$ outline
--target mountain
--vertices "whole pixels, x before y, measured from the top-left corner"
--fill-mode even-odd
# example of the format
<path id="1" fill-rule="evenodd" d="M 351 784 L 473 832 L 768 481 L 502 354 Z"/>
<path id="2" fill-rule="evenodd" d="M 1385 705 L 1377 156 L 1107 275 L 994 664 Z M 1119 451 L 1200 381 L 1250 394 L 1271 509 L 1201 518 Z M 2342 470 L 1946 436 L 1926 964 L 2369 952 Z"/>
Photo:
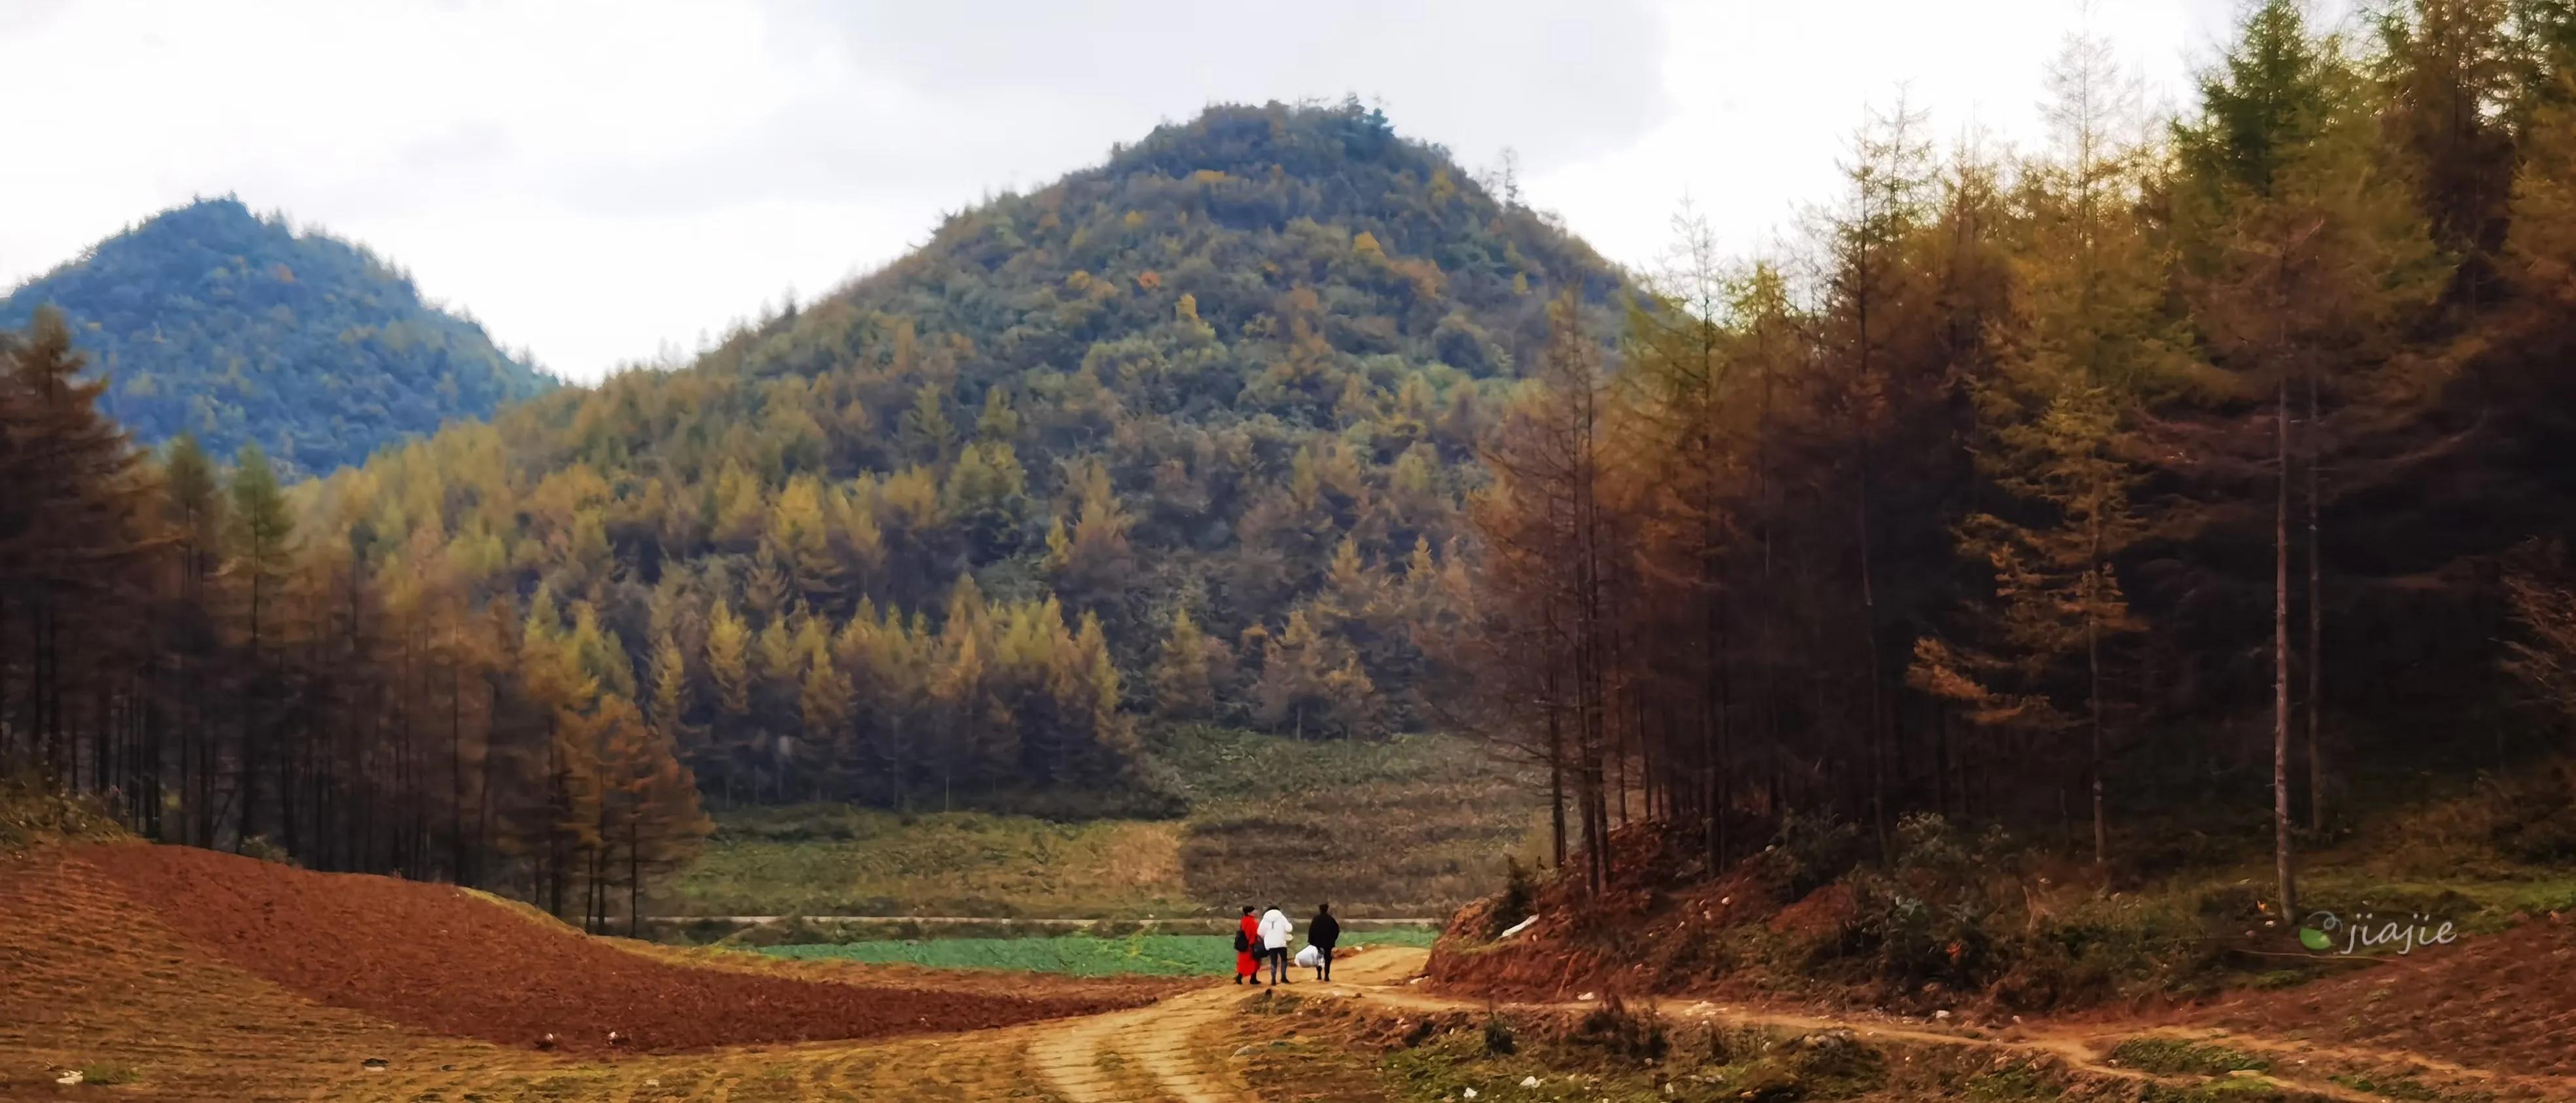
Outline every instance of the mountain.
<path id="1" fill-rule="evenodd" d="M 738 793 L 853 795 L 1051 783 L 1118 769 L 1138 710 L 1317 737 L 1430 725 L 1412 686 L 1427 662 L 1421 641 L 1457 622 L 1460 567 L 1451 550 L 1482 427 L 1548 341 L 1550 301 L 1568 291 L 1611 333 L 1624 277 L 1547 218 L 1491 194 L 1437 147 L 1401 137 L 1373 110 L 1273 106 L 1212 108 L 1031 194 L 1006 195 L 949 218 L 919 251 L 821 300 L 742 328 L 683 370 L 627 372 L 592 390 L 561 392 L 392 451 L 321 489 L 331 525 L 355 528 L 381 576 L 459 577 L 466 591 L 533 601 L 534 639 L 586 634 L 584 669 L 602 692 L 648 701 L 710 786 Z"/>
<path id="2" fill-rule="evenodd" d="M 361 248 L 321 233 L 296 233 L 281 217 L 257 217 L 234 197 L 202 200 L 161 213 L 0 298 L 0 329 L 22 328 L 38 308 L 51 303 L 67 314 L 77 346 L 113 381 L 103 407 L 148 444 L 193 432 L 210 452 L 227 457 L 256 442 L 286 469 L 320 473 L 359 463 L 382 446 L 457 419 L 487 417 L 500 406 L 552 390 L 553 380 L 496 347 L 478 324 L 425 304 L 409 278 Z"/>

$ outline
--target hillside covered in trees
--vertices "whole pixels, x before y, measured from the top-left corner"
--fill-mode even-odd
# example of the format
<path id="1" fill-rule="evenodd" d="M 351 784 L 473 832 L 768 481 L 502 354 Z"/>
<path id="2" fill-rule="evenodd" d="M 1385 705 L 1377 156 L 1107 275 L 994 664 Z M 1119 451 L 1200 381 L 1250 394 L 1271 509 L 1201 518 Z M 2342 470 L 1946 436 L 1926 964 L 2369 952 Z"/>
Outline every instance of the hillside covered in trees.
<path id="1" fill-rule="evenodd" d="M 24 328 L 39 308 L 51 304 L 67 314 L 75 343 L 112 385 L 101 397 L 102 407 L 148 445 L 192 434 L 206 450 L 227 458 L 256 443 L 285 471 L 319 474 L 359 463 L 385 444 L 434 431 L 446 421 L 489 417 L 499 407 L 552 389 L 553 380 L 495 346 L 477 323 L 425 304 L 407 276 L 356 246 L 317 232 L 296 233 L 280 216 L 259 217 L 229 195 L 171 209 L 91 248 L 82 257 L 15 288 L 0 304 L 0 328 Z"/>
<path id="2" fill-rule="evenodd" d="M 2092 857 L 2101 875 L 2270 843 L 2282 908 L 2295 901 L 2295 853 L 2436 776 L 2499 772 L 2476 843 L 2541 863 L 2576 857 L 2576 794 L 2561 732 L 2576 698 L 2576 585 L 2561 552 L 2576 496 L 2567 351 L 2576 347 L 2576 21 L 2552 5 L 2412 0 L 2354 39 L 2311 28 L 2290 0 L 2257 3 L 2180 118 L 2148 116 L 2100 42 L 2077 39 L 2046 76 L 2054 139 L 2033 152 L 1933 148 L 1930 121 L 1897 109 L 1867 124 L 1800 244 L 1739 262 L 1685 220 L 1672 270 L 1632 280 L 1515 200 L 1362 108 L 1218 107 L 1032 194 L 1002 196 L 949 219 L 922 250 L 825 298 L 742 327 L 689 366 L 548 395 L 288 488 L 256 453 L 228 472 L 185 443 L 160 462 L 134 456 L 79 383 L 74 336 L 46 312 L 15 345 L 0 482 L 32 492 L 0 505 L 0 720 L 11 745 L 104 792 L 149 835 L 222 846 L 262 838 L 318 864 L 519 885 L 566 914 L 687 856 L 706 828 L 700 801 L 843 800 L 909 809 L 998 800 L 1075 815 L 1153 804 L 1139 723 L 1216 721 L 1310 739 L 1433 726 L 1471 732 L 1550 771 L 1559 861 L 1606 886 L 1614 827 L 1647 819 L 1713 871 L 1792 834 L 1840 854 L 1896 854 L 1928 821 L 2011 825 Z"/>
<path id="3" fill-rule="evenodd" d="M 1570 287 L 1606 319 L 1620 282 L 1592 253 L 1529 211 L 1491 196 L 1438 149 L 1399 138 L 1374 111 L 1276 107 L 1213 109 L 1034 194 L 1005 196 L 952 218 L 921 251 L 829 298 L 758 322 L 676 373 L 634 372 L 417 443 L 315 488 L 314 524 L 367 533 L 370 573 L 454 578 L 465 593 L 535 599 L 598 626 L 602 690 L 648 703 L 710 789 L 741 797 L 900 800 L 923 794 L 1119 781 L 1131 755 L 1131 711 L 1242 723 L 1291 735 L 1350 736 L 1423 725 L 1421 631 L 1440 625 L 1461 586 L 1453 540 L 1484 418 L 1545 338 L 1546 298 Z"/>
<path id="4" fill-rule="evenodd" d="M 951 218 L 919 252 L 834 294 L 742 328 L 687 367 L 558 392 L 379 454 L 367 465 L 288 487 L 256 453 L 231 468 L 184 441 L 159 465 L 119 456 L 78 378 L 79 334 L 39 315 L 16 355 L 24 424 L 86 442 L 78 456 L 23 457 L 48 491 L 28 508 L 94 518 L 95 532 L 59 526 L 14 566 L 34 588 L 0 608 L 0 709 L 20 747 L 121 796 L 146 833 L 214 846 L 260 838 L 313 864 L 516 883 L 565 914 L 605 906 L 568 895 L 678 860 L 705 829 L 696 789 L 729 801 L 826 798 L 914 808 L 990 799 L 1077 812 L 1169 802 L 1137 767 L 1142 719 L 1244 723 L 1292 737 L 1341 738 L 1430 725 L 1426 639 L 1456 627 L 1467 586 L 1460 510 L 1487 422 L 1547 339 L 1548 301 L 1569 293 L 1610 333 L 1623 278 L 1556 226 L 1357 105 L 1212 108 L 1033 194 L 1003 196 Z"/>
<path id="5" fill-rule="evenodd" d="M 2569 350 L 2576 347 L 2576 19 L 2565 5 L 2423 0 L 2393 5 L 2357 38 L 2312 27 L 2293 0 L 2255 2 L 2180 118 L 2148 117 L 2107 42 L 2075 39 L 2047 76 L 2051 143 L 2028 156 L 1932 147 L 1927 120 L 1896 110 L 1865 127 L 1803 253 L 1731 263 L 1693 226 L 1664 291 L 1682 309 L 1634 316 L 1613 362 L 1569 313 L 1535 383 L 1502 417 L 1474 513 L 1484 557 L 1455 668 L 1488 706 L 1476 726 L 1556 765 L 1563 797 L 1557 851 L 1596 892 L 1614 875 L 1605 836 L 1633 816 L 1668 824 L 1710 870 L 1796 835 L 1799 855 L 1895 855 L 1955 824 L 2003 824 L 2090 858 L 2100 874 L 2167 869 L 2185 857 L 2272 852 L 2274 914 L 2297 914 L 2297 852 L 2398 814 L 2436 778 L 2496 775 L 2453 834 L 2506 860 L 2559 865 L 2576 858 L 2576 773 L 2567 763 L 2576 616 L 2563 550 L 2576 510 Z M 1852 936 L 1863 953 L 1949 947 L 1944 983 L 1983 984 L 2001 965 L 1960 960 L 1988 906 L 1905 882 L 1910 917 Z M 1836 873 L 1802 866 L 1791 880 L 1810 889 Z"/>

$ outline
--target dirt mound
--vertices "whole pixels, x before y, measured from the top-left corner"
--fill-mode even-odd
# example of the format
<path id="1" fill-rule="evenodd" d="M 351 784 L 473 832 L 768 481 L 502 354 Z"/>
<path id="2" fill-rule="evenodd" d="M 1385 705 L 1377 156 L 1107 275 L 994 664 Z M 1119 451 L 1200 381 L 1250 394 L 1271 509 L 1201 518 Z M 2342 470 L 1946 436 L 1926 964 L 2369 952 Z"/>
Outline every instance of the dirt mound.
<path id="1" fill-rule="evenodd" d="M 2197 1020 L 2229 1029 L 2284 1034 L 2323 1044 L 2404 1049 L 2478 1067 L 2562 1077 L 2576 1072 L 2576 919 L 2549 916 L 2498 934 L 2466 937 L 2454 944 L 2428 947 L 2345 976 L 2276 992 L 2242 994 L 2222 1001 L 2194 1016 Z"/>
<path id="2" fill-rule="evenodd" d="M 684 964 L 545 924 L 455 888 L 366 875 L 322 874 L 198 849 L 143 845 L 81 847 L 69 857 L 99 870 L 165 923 L 249 972 L 311 999 L 428 1031 L 533 1047 L 549 1033 L 568 1052 L 609 1051 L 611 1031 L 631 1040 L 623 1048 L 657 1051 L 728 1045 L 864 1038 L 900 1033 L 967 1030 L 1131 1007 L 1151 999 L 1150 991 L 1106 988 L 1080 995 L 1039 997 L 861 984 Z"/>
<path id="3" fill-rule="evenodd" d="M 1734 991 L 1732 953 L 1725 943 L 1727 930 L 1778 909 L 1776 894 L 1757 871 L 1741 867 L 1716 878 L 1669 885 L 1622 881 L 1598 898 L 1584 899 L 1570 882 L 1558 880 L 1540 888 L 1535 922 L 1506 940 L 1488 941 L 1495 926 L 1492 900 L 1480 901 L 1455 916 L 1432 953 L 1425 973 L 1438 991 L 1497 999 L 1563 1000 L 1589 990 L 1635 994 L 1686 992 L 1714 994 Z M 1653 858 L 1665 868 L 1689 867 L 1660 853 Z M 1645 841 L 1613 838 L 1643 849 Z"/>

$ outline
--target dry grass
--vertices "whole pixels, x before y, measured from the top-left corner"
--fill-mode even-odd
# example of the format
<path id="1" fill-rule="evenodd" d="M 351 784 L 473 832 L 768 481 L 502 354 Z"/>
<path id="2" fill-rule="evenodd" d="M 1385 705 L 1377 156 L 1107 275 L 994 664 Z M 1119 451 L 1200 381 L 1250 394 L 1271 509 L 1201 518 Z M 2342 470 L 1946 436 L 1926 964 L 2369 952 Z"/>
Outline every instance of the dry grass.
<path id="1" fill-rule="evenodd" d="M 1191 809 L 1181 820 L 1094 820 L 1070 823 L 984 812 L 901 814 L 840 806 L 811 805 L 724 813 L 708 853 L 674 882 L 657 911 L 672 915 L 930 915 L 1043 918 L 1231 915 L 1241 903 L 1277 901 L 1303 908 L 1324 900 L 1355 916 L 1437 917 L 1500 886 L 1504 859 L 1540 836 L 1544 787 L 1524 770 L 1495 763 L 1468 740 L 1419 734 L 1380 741 L 1306 742 L 1207 728 L 1158 732 L 1151 744 L 1156 769 Z"/>
<path id="2" fill-rule="evenodd" d="M 726 817 L 707 853 L 677 879 L 663 897 L 662 912 L 691 915 L 931 915 L 1001 917 L 1091 917 L 1181 913 L 1186 910 L 1179 871 L 1181 823 L 1109 820 L 1075 824 L 984 813 L 939 813 L 910 816 L 837 806 L 752 811 Z"/>
<path id="3" fill-rule="evenodd" d="M 124 830 L 91 796 L 68 793 L 41 778 L 35 770 L 17 768 L 0 761 L 0 858 L 39 847 L 64 843 L 113 841 L 127 836 Z"/>

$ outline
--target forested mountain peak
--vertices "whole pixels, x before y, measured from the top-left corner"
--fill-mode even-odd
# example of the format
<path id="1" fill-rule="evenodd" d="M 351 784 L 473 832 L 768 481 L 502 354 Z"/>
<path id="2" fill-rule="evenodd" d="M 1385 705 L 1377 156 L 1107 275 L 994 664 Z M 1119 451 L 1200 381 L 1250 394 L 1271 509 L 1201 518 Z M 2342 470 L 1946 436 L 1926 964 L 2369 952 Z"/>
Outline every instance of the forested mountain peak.
<path id="1" fill-rule="evenodd" d="M 684 369 L 626 373 L 400 449 L 319 488 L 315 523 L 362 532 L 370 568 L 530 603 L 549 639 L 582 634 L 597 692 L 648 699 L 708 785 L 729 791 L 858 796 L 1097 779 L 1122 771 L 1135 713 L 1233 721 L 1303 735 L 1363 733 L 1430 723 L 1413 688 L 1427 662 L 1418 634 L 1453 619 L 1463 580 L 1453 546 L 1482 428 L 1548 339 L 1548 302 L 1564 294 L 1606 316 L 1624 278 L 1547 219 L 1491 193 L 1436 147 L 1399 137 L 1379 112 L 1342 107 L 1219 107 L 1115 151 L 1104 164 L 952 215 L 917 252 L 820 300 L 744 326 Z"/>
<path id="2" fill-rule="evenodd" d="M 555 384 L 524 361 L 497 348 L 478 323 L 425 304 L 409 277 L 360 247 L 319 232 L 298 233 L 282 216 L 259 216 L 229 194 L 173 208 L 92 247 L 84 255 L 19 287 L 0 303 L 0 327 L 23 327 L 37 309 L 50 303 L 67 313 L 76 345 L 113 384 L 103 397 L 104 408 L 148 444 L 190 432 L 220 456 L 256 442 L 287 469 L 321 473 L 362 461 L 380 446 L 455 419 L 485 417 L 505 403 L 540 394 Z"/>

